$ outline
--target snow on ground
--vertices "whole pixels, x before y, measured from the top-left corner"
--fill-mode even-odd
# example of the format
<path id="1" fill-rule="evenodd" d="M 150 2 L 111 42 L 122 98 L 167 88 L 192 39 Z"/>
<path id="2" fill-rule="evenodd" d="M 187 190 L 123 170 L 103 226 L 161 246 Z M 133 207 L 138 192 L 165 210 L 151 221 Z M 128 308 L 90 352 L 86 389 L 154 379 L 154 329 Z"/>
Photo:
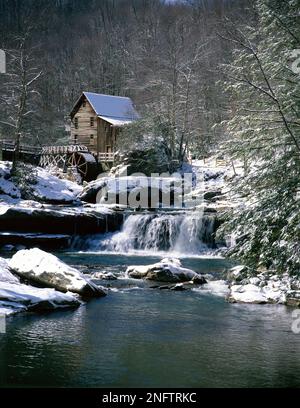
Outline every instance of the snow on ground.
<path id="1" fill-rule="evenodd" d="M 49 173 L 48 171 L 38 167 L 35 167 L 33 176 L 34 182 L 28 185 L 30 188 L 32 196 L 37 200 L 43 202 L 60 203 L 64 203 L 68 204 L 76 201 L 78 195 L 82 192 L 82 187 L 75 183 L 65 179 L 61 179 Z M 13 182 L 10 175 L 11 167 L 11 162 L 0 162 L 0 200 L 14 205 L 21 197 L 21 193 L 18 187 Z"/>
<path id="2" fill-rule="evenodd" d="M 37 181 L 36 185 L 33 185 L 33 194 L 38 200 L 45 201 L 71 202 L 75 201 L 77 196 L 81 193 L 82 187 L 75 183 L 65 179 L 59 179 L 58 177 L 51 175 L 48 171 L 41 168 L 37 168 Z"/>
<path id="3" fill-rule="evenodd" d="M 196 180 L 196 184 L 192 192 L 186 196 L 187 200 L 191 196 L 202 197 L 202 202 L 196 203 L 198 208 L 206 207 L 208 203 L 211 209 L 222 210 L 233 206 L 238 205 L 235 198 L 231 194 L 228 185 L 227 180 L 231 179 L 235 174 L 240 175 L 243 171 L 242 163 L 236 162 L 234 164 L 219 160 L 213 156 L 204 160 L 192 160 L 192 170 L 195 175 Z M 210 194 L 211 193 L 215 194 L 215 198 Z"/>
<path id="4" fill-rule="evenodd" d="M 154 188 L 158 188 L 165 192 L 169 191 L 170 185 L 175 182 L 174 187 L 179 191 L 179 184 L 177 185 L 175 183 L 182 180 L 178 177 L 173 176 L 167 177 L 149 177 L 141 175 L 142 176 L 135 176 L 131 175 L 133 176 L 103 177 L 99 178 L 89 183 L 84 190 L 94 188 L 98 190 L 105 187 L 109 192 L 114 193 L 119 193 L 129 191 L 134 189 L 138 187 L 147 188 L 150 186 Z"/>

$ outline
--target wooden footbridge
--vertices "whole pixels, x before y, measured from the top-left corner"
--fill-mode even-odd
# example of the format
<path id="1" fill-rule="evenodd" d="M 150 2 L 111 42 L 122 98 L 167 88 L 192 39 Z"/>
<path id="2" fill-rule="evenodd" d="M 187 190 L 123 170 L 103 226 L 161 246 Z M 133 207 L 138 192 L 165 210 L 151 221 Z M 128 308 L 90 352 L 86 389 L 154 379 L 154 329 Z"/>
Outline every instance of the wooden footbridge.
<path id="1" fill-rule="evenodd" d="M 98 157 L 89 151 L 87 147 L 83 145 L 51 146 L 37 147 L 22 145 L 19 146 L 19 157 L 21 161 L 47 168 L 59 168 L 66 172 L 69 170 L 75 171 L 80 175 L 82 180 L 90 181 L 96 178 L 99 172 L 98 162 L 113 162 L 114 158 L 114 153 L 100 153 Z M 10 141 L 0 141 L 0 159 L 5 160 L 12 161 L 15 151 L 15 144 Z"/>

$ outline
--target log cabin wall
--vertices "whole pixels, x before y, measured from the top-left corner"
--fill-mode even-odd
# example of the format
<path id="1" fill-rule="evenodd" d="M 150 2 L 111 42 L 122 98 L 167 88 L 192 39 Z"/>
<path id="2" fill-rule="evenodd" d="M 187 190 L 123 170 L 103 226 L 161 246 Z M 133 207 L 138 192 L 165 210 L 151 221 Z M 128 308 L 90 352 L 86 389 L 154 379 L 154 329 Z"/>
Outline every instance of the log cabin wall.
<path id="1" fill-rule="evenodd" d="M 89 102 L 85 99 L 74 116 L 71 123 L 71 144 L 81 144 L 86 146 L 93 152 L 97 153 L 97 140 L 98 132 L 97 130 L 98 118 Z"/>
<path id="2" fill-rule="evenodd" d="M 71 123 L 71 144 L 81 144 L 88 147 L 91 152 L 98 153 L 106 153 L 113 152 L 115 148 L 117 129 L 111 126 L 111 124 L 98 117 L 89 102 L 85 99 L 74 116 Z"/>
<path id="3" fill-rule="evenodd" d="M 100 118 L 99 117 L 97 122 L 98 134 L 98 152 L 103 153 L 109 153 L 114 151 L 115 147 L 115 142 L 114 138 L 115 130 L 109 123 Z"/>

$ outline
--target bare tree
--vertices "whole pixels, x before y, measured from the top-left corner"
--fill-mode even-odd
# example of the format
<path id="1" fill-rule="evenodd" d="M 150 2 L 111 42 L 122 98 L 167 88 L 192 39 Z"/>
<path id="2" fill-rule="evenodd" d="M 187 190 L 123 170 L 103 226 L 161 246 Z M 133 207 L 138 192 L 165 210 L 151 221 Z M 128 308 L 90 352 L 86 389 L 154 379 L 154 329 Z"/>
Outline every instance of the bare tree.
<path id="1" fill-rule="evenodd" d="M 34 57 L 35 48 L 29 48 L 29 33 L 26 34 L 16 39 L 16 45 L 14 49 L 6 50 L 8 58 L 8 71 L 3 82 L 2 87 L 3 91 L 0 97 L 4 107 L 4 119 L 0 121 L 1 124 L 10 128 L 10 133 L 13 137 L 15 146 L 14 149 L 13 168 L 14 170 L 19 157 L 20 140 L 25 133 L 25 124 L 28 117 L 34 114 L 35 110 L 33 102 L 34 98 L 38 93 L 35 87 L 36 83 L 42 75 L 42 71 L 35 66 L 35 55 Z"/>

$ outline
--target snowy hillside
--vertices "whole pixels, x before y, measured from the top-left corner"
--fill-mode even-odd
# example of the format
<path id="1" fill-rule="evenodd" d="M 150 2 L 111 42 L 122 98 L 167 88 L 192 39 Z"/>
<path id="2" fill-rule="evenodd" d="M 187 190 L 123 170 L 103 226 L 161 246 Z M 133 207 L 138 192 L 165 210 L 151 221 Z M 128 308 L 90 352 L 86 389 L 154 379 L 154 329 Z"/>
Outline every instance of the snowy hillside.
<path id="1" fill-rule="evenodd" d="M 75 183 L 68 180 L 58 178 L 42 168 L 36 167 L 32 168 L 32 174 L 30 175 L 30 179 L 26 180 L 26 194 L 22 189 L 24 180 L 17 180 L 11 176 L 11 163 L 0 161 L 0 201 L 13 203 L 14 199 L 16 203 L 21 199 L 28 199 L 28 195 L 30 195 L 30 199 L 43 203 L 60 204 L 67 204 L 74 203 L 77 199 L 78 194 L 82 191 L 82 187 Z"/>

